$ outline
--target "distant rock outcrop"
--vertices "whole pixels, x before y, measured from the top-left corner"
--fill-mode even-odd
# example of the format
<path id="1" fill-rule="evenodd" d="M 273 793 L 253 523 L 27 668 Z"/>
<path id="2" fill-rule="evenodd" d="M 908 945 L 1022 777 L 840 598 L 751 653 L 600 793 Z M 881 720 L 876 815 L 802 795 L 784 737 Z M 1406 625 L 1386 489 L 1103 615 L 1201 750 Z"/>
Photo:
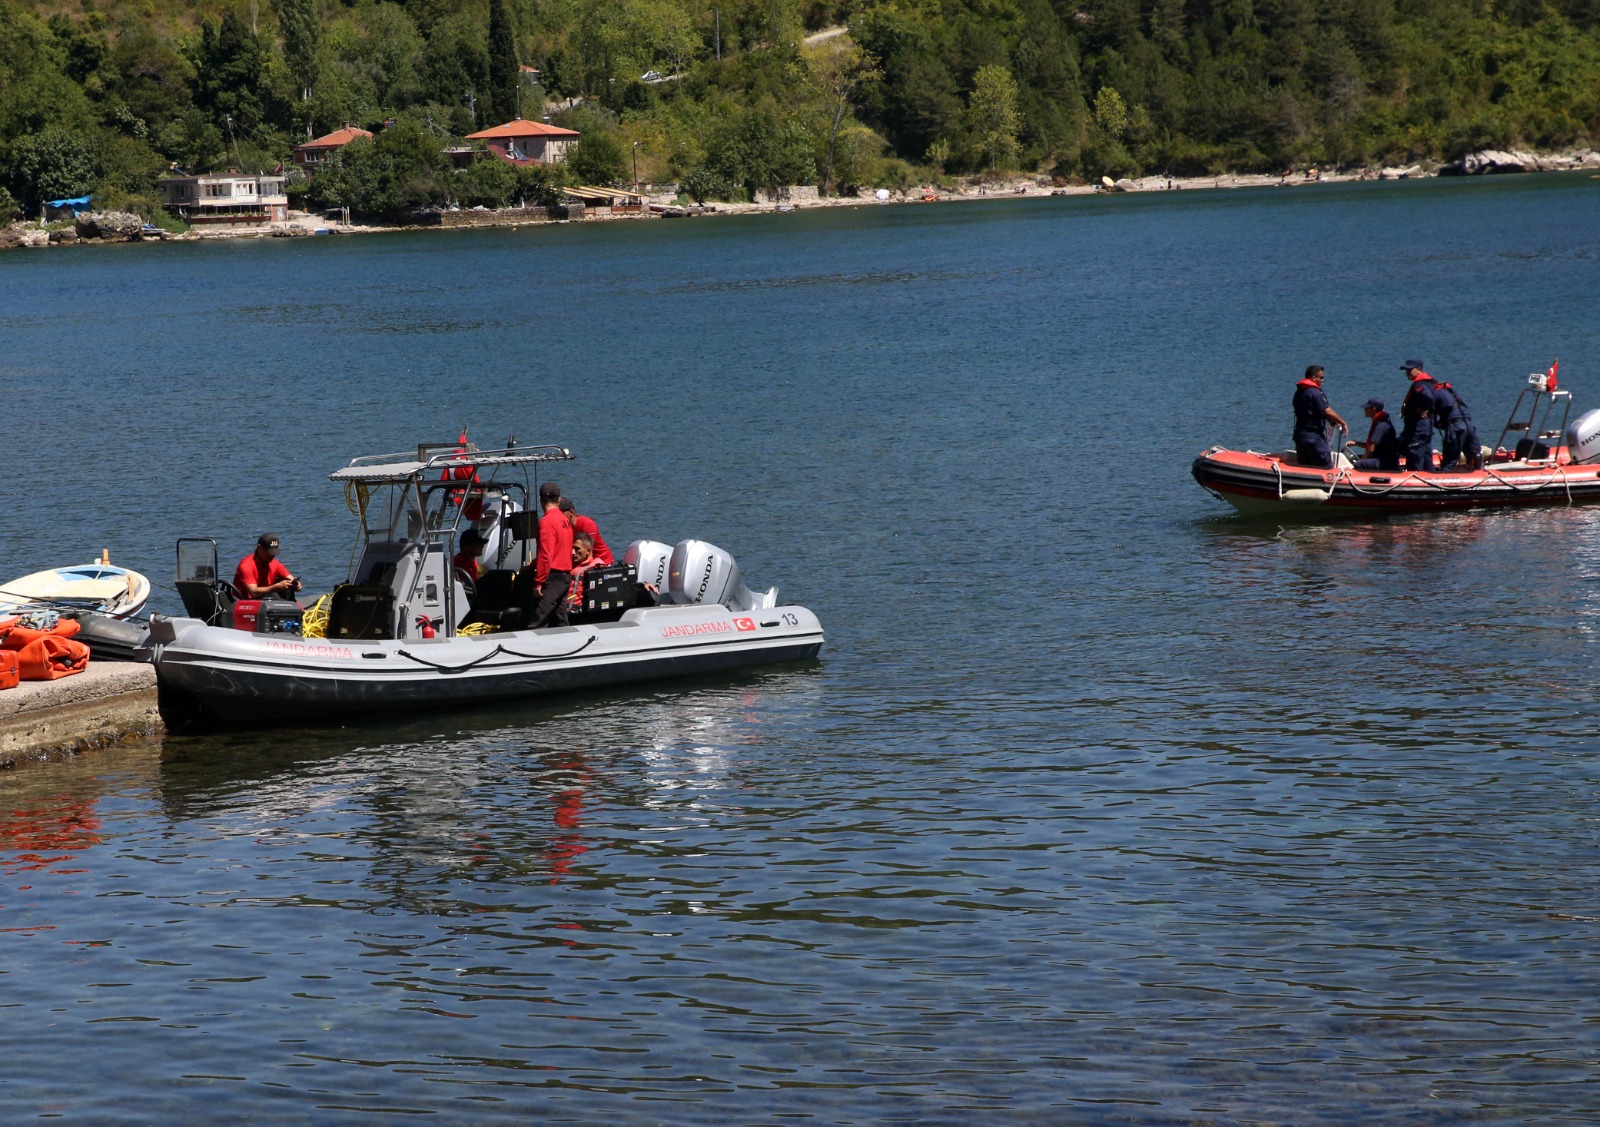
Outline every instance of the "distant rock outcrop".
<path id="1" fill-rule="evenodd" d="M 1491 150 L 1470 153 L 1440 168 L 1440 175 L 1481 175 L 1565 170 L 1600 167 L 1600 155 L 1588 149 L 1556 154 L 1538 154 L 1523 150 Z"/>
<path id="2" fill-rule="evenodd" d="M 73 227 L 80 238 L 96 238 L 108 241 L 120 241 L 138 238 L 144 225 L 143 219 L 135 214 L 123 212 L 91 212 L 78 217 Z"/>

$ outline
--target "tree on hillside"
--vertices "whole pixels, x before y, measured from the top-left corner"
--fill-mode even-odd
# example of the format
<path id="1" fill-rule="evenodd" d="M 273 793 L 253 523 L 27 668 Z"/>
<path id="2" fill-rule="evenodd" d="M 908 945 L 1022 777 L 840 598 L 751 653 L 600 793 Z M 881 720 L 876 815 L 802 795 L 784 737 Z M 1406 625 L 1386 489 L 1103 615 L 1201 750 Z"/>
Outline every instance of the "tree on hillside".
<path id="1" fill-rule="evenodd" d="M 358 214 L 394 218 L 413 208 L 444 205 L 450 197 L 452 187 L 441 141 L 420 124 L 404 120 L 373 138 L 360 138 L 343 147 L 314 177 L 307 197 L 316 207 L 349 207 Z"/>
<path id="2" fill-rule="evenodd" d="M 285 64 L 299 89 L 301 105 L 309 102 L 317 79 L 319 58 L 322 38 L 322 28 L 316 0 L 275 0 L 283 40 Z M 307 127 L 308 136 L 311 130 L 309 121 Z"/>
<path id="3" fill-rule="evenodd" d="M 770 107 L 745 112 L 716 129 L 707 143 L 706 168 L 725 183 L 743 186 L 753 200 L 757 191 L 766 191 L 771 197 L 784 188 L 809 181 L 815 174 L 815 162 L 811 141 L 804 128 L 794 120 L 780 117 Z"/>
<path id="4" fill-rule="evenodd" d="M 1018 153 L 1018 135 L 1021 119 L 1017 109 L 1018 91 L 1015 80 L 1007 67 L 992 65 L 979 68 L 974 77 L 974 88 L 969 98 L 966 114 L 966 124 L 972 144 L 991 170 L 1011 167 Z"/>
<path id="5" fill-rule="evenodd" d="M 882 78 L 882 72 L 873 59 L 852 42 L 826 41 L 805 55 L 809 83 L 821 97 L 826 118 L 826 144 L 819 193 L 826 196 L 832 184 L 838 138 L 846 117 L 858 92 L 866 85 Z"/>
<path id="6" fill-rule="evenodd" d="M 629 174 L 630 162 L 617 138 L 610 132 L 584 133 L 568 157 L 566 163 L 571 174 L 579 184 L 603 186 L 625 180 Z"/>
<path id="7" fill-rule="evenodd" d="M 3 146 L 15 138 L 38 131 L 52 124 L 87 125 L 94 120 L 94 109 L 82 88 L 65 73 L 63 54 L 45 23 L 23 8 L 0 0 L 0 170 L 4 170 Z"/>
<path id="8" fill-rule="evenodd" d="M 52 126 L 20 139 L 10 146 L 6 170 L 7 186 L 29 212 L 36 212 L 42 202 L 54 199 L 78 197 L 89 193 L 99 177 L 100 167 L 94 146 L 79 133 Z"/>
<path id="9" fill-rule="evenodd" d="M 485 24 L 471 9 L 465 9 L 440 20 L 433 28 L 425 43 L 420 61 L 423 101 L 465 108 L 470 119 L 468 132 L 496 123 L 488 120 L 488 64 Z"/>
<path id="10" fill-rule="evenodd" d="M 193 58 L 196 73 L 195 101 L 217 124 L 244 134 L 253 134 L 265 121 L 264 81 L 266 58 L 260 41 L 246 26 L 238 13 L 230 9 L 219 24 L 206 20 L 202 22 L 200 39 Z"/>
<path id="11" fill-rule="evenodd" d="M 520 63 L 516 46 L 516 35 L 507 0 L 490 0 L 488 34 L 488 79 L 494 119 L 501 122 L 513 120 L 518 116 L 518 84 L 520 80 Z"/>

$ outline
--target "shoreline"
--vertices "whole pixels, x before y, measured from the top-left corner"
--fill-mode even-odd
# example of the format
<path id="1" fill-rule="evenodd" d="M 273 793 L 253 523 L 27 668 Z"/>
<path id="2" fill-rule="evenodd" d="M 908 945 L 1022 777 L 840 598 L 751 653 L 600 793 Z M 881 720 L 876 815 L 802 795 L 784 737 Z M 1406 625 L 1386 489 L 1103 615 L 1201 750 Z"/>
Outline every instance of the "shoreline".
<path id="1" fill-rule="evenodd" d="M 1039 176 L 1019 176 L 993 181 L 964 182 L 948 189 L 929 185 L 879 196 L 820 197 L 814 187 L 794 187 L 770 201 L 707 204 L 690 214 L 696 218 L 849 207 L 893 206 L 936 202 L 961 203 L 1028 198 L 1179 191 L 1208 191 L 1271 187 L 1291 188 L 1343 183 L 1448 177 L 1477 178 L 1535 172 L 1600 172 L 1600 153 L 1584 148 L 1552 154 L 1493 152 L 1474 154 L 1453 165 L 1364 168 L 1352 171 L 1300 170 L 1278 174 L 1230 173 L 1199 177 L 1150 176 L 1091 184 L 1064 184 Z M 522 209 L 483 210 L 481 219 L 463 224 L 395 223 L 340 223 L 305 212 L 291 212 L 288 220 L 265 224 L 110 238 L 82 237 L 68 227 L 49 232 L 43 220 L 16 222 L 0 229 L 0 250 L 129 242 L 184 242 L 264 238 L 295 238 L 325 235 L 482 229 L 669 218 L 662 210 L 680 208 L 675 184 L 668 189 L 645 194 L 647 210 L 612 214 L 608 208 L 592 209 L 580 219 L 553 219 L 521 213 Z"/>

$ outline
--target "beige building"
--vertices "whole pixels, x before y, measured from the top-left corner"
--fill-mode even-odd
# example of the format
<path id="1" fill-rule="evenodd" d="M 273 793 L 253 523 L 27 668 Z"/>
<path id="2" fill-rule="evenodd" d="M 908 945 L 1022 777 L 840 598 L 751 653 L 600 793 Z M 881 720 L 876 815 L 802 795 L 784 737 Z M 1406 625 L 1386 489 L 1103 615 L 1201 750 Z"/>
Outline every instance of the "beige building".
<path id="1" fill-rule="evenodd" d="M 286 220 L 288 205 L 282 174 L 242 174 L 229 172 L 170 178 L 161 181 L 166 207 L 191 224 L 255 223 Z"/>
<path id="2" fill-rule="evenodd" d="M 569 149 L 579 140 L 579 132 L 546 124 L 519 119 L 508 123 L 468 135 L 468 140 L 483 142 L 495 154 L 513 164 L 556 164 L 566 160 Z"/>

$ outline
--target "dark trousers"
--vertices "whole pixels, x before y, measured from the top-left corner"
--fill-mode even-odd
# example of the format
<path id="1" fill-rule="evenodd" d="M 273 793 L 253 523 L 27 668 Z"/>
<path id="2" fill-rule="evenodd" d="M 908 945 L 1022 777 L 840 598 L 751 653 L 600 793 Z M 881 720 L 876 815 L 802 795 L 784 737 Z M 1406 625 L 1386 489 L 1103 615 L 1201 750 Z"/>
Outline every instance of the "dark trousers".
<path id="1" fill-rule="evenodd" d="M 1406 453 L 1408 467 L 1419 472 L 1432 472 L 1432 425 L 1424 427 L 1408 423 L 1401 435 L 1400 442 Z"/>
<path id="2" fill-rule="evenodd" d="M 568 624 L 566 595 L 572 579 L 571 572 L 552 570 L 546 577 L 538 603 L 534 610 L 529 626 L 535 628 L 552 625 L 563 626 Z"/>
<path id="3" fill-rule="evenodd" d="M 1479 441 L 1475 427 L 1470 424 L 1452 424 L 1444 433 L 1442 455 L 1442 469 L 1447 470 L 1455 469 L 1458 460 L 1465 456 L 1465 468 L 1470 469 L 1476 468 L 1480 453 Z"/>
<path id="4" fill-rule="evenodd" d="M 1294 436 L 1297 460 L 1300 465 L 1310 467 L 1331 468 L 1333 464 L 1329 447 L 1326 438 L 1319 434 L 1297 432 Z"/>

